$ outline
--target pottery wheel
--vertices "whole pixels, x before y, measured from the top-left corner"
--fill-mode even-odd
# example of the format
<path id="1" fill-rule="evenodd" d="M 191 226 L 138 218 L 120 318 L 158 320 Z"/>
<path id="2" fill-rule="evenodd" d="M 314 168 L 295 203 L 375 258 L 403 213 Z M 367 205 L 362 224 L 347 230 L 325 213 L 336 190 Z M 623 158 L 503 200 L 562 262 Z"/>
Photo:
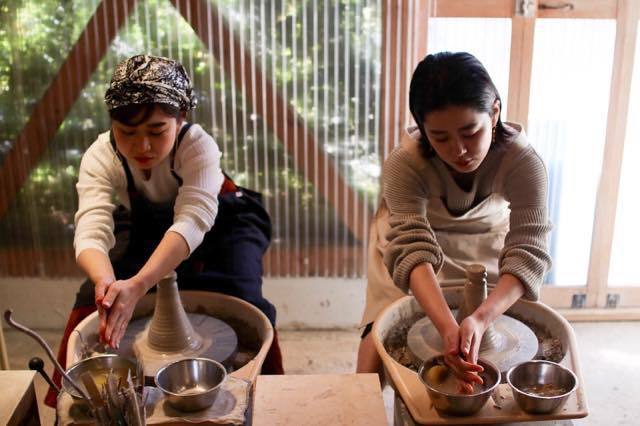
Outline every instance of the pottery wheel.
<path id="1" fill-rule="evenodd" d="M 478 356 L 495 364 L 501 372 L 506 372 L 513 366 L 525 361 L 533 359 L 538 350 L 538 339 L 530 328 L 521 322 L 509 316 L 501 315 L 493 323 L 496 334 L 495 347 L 480 352 Z M 414 324 L 410 329 L 407 336 L 407 345 L 410 352 L 417 359 L 424 360 L 443 353 L 443 342 L 437 330 L 429 318 L 425 316 Z M 453 311 L 455 317 L 457 311 Z"/>
<path id="2" fill-rule="evenodd" d="M 195 332 L 202 337 L 202 343 L 197 347 L 177 353 L 165 353 L 159 352 L 149 347 L 147 337 L 148 329 L 147 325 L 152 317 L 147 317 L 132 321 L 128 326 L 125 335 L 121 341 L 118 354 L 138 359 L 143 365 L 145 376 L 154 376 L 161 367 L 171 362 L 186 358 L 199 357 L 212 359 L 220 362 L 228 368 L 231 363 L 231 359 L 237 350 L 238 342 L 237 336 L 233 328 L 224 322 L 214 317 L 205 314 L 187 313 L 188 318 Z"/>

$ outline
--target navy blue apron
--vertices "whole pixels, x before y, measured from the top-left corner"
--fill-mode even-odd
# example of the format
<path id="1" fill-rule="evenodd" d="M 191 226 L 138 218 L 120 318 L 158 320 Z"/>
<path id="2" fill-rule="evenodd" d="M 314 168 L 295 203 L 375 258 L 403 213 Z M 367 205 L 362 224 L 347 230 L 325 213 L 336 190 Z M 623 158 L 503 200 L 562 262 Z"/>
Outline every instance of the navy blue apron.
<path id="1" fill-rule="evenodd" d="M 218 196 L 218 211 L 213 228 L 205 234 L 203 242 L 176 270 L 180 289 L 213 291 L 235 296 L 252 304 L 262 311 L 275 327 L 276 313 L 275 307 L 262 296 L 262 258 L 269 245 L 271 234 L 271 224 L 269 216 L 263 206 L 260 193 L 236 186 L 225 174 L 225 189 Z M 126 279 L 134 276 L 147 261 L 172 223 L 174 202 L 163 205 L 150 203 L 135 187 L 131 171 L 125 158 L 118 154 L 124 168 L 127 180 L 127 190 L 130 201 L 130 211 L 120 205 L 113 213 L 115 225 L 114 232 L 116 243 L 109 255 L 113 266 L 116 279 Z M 74 308 L 94 304 L 94 284 L 87 279 L 78 292 Z M 191 124 L 186 123 L 182 128 L 171 154 L 171 171 L 181 186 L 183 180 L 173 171 L 175 153 Z M 111 143 L 115 146 L 115 141 L 111 136 Z"/>
<path id="2" fill-rule="evenodd" d="M 275 328 L 276 308 L 262 296 L 262 258 L 269 245 L 271 233 L 270 219 L 262 204 L 261 194 L 236 186 L 230 178 L 225 175 L 225 181 L 218 196 L 218 211 L 213 228 L 206 233 L 202 244 L 176 269 L 180 289 L 204 290 L 223 293 L 240 298 L 254 305 L 266 315 L 274 327 L 274 339 L 262 366 L 261 374 L 284 374 L 277 332 Z M 173 221 L 173 203 L 162 206 L 148 202 L 136 189 L 128 164 L 119 153 L 127 179 L 127 189 L 131 204 L 130 211 L 120 205 L 113 213 L 115 227 L 114 232 L 116 243 L 109 255 L 117 279 L 126 279 L 135 275 L 148 259 Z M 94 285 L 88 278 L 80 287 L 59 347 L 58 360 L 62 366 L 66 365 L 67 342 L 70 335 L 80 321 L 96 310 L 94 299 Z M 171 171 L 180 186 L 183 180 L 173 171 L 175 153 L 190 125 L 186 123 L 180 132 L 171 154 Z M 56 408 L 58 391 L 50 386 L 45 399 L 46 405 Z M 54 370 L 53 381 L 60 387 L 61 375 Z M 115 141 L 111 138 L 112 143 L 115 151 Z"/>

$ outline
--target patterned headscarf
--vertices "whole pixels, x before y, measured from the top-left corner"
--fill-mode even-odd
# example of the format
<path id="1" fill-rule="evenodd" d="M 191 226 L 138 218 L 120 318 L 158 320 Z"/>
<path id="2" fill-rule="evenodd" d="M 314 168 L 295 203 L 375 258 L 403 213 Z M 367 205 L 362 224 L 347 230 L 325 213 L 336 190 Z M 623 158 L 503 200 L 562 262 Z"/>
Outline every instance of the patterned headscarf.
<path id="1" fill-rule="evenodd" d="M 191 82 L 183 66 L 178 62 L 168 58 L 145 55 L 136 55 L 123 61 L 116 66 L 108 89 L 105 94 L 105 101 L 109 110 L 132 104 L 162 103 L 171 105 L 185 111 L 195 108 L 196 100 L 193 94 Z"/>

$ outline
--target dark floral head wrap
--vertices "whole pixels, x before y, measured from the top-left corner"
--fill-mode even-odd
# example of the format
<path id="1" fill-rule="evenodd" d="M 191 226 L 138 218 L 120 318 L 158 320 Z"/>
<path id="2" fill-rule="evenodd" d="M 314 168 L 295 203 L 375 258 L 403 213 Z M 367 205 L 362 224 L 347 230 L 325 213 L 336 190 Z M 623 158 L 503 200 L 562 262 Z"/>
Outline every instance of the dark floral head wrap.
<path id="1" fill-rule="evenodd" d="M 191 82 L 183 66 L 178 62 L 168 58 L 145 55 L 137 55 L 124 60 L 116 66 L 108 89 L 105 94 L 105 101 L 109 110 L 132 104 L 162 103 L 171 105 L 183 111 L 190 110 L 196 106 L 196 100 L 193 94 Z"/>

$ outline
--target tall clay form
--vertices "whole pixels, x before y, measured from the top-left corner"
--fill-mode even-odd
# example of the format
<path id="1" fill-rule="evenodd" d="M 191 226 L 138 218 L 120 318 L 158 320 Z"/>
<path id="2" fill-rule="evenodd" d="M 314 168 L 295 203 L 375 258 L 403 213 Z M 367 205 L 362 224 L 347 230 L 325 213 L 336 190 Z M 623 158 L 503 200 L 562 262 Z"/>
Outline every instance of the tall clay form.
<path id="1" fill-rule="evenodd" d="M 176 280 L 177 276 L 175 272 L 171 272 L 158 283 L 155 308 L 148 331 L 148 346 L 157 352 L 166 353 L 173 353 L 199 349 L 202 344 L 202 338 L 197 334 L 188 318 L 181 301 Z"/>
<path id="2" fill-rule="evenodd" d="M 233 328 L 221 320 L 209 314 L 204 313 L 186 312 L 182 304 L 182 300 L 176 280 L 177 275 L 173 272 L 164 277 L 157 285 L 154 313 L 150 319 L 143 317 L 132 322 L 129 327 L 130 336 L 135 336 L 131 347 L 136 357 L 143 365 L 145 376 L 153 377 L 159 369 L 171 362 L 186 358 L 202 357 L 216 360 L 224 364 L 229 363 L 237 348 L 237 336 Z"/>
<path id="3" fill-rule="evenodd" d="M 456 319 L 459 325 L 465 318 L 473 313 L 487 298 L 487 274 L 486 269 L 483 265 L 477 264 L 472 264 L 466 268 L 467 281 L 464 287 L 464 300 L 459 309 Z M 499 337 L 496 332 L 493 325 L 490 325 L 485 332 L 482 339 L 480 347 L 480 351 L 496 348 L 498 344 Z"/>
<path id="4" fill-rule="evenodd" d="M 528 326 L 519 320 L 511 317 L 508 312 L 497 317 L 485 331 L 479 349 L 479 356 L 493 363 L 503 372 L 524 361 L 531 360 L 538 351 L 538 341 L 536 336 Z M 414 324 L 409 330 L 407 337 L 407 345 L 412 356 L 421 361 L 442 353 L 443 349 L 442 339 L 429 317 L 425 316 Z M 472 314 L 487 298 L 487 274 L 484 265 L 474 264 L 466 268 L 467 281 L 462 290 L 463 301 L 459 303 L 456 321 L 460 323 L 468 316 Z"/>

